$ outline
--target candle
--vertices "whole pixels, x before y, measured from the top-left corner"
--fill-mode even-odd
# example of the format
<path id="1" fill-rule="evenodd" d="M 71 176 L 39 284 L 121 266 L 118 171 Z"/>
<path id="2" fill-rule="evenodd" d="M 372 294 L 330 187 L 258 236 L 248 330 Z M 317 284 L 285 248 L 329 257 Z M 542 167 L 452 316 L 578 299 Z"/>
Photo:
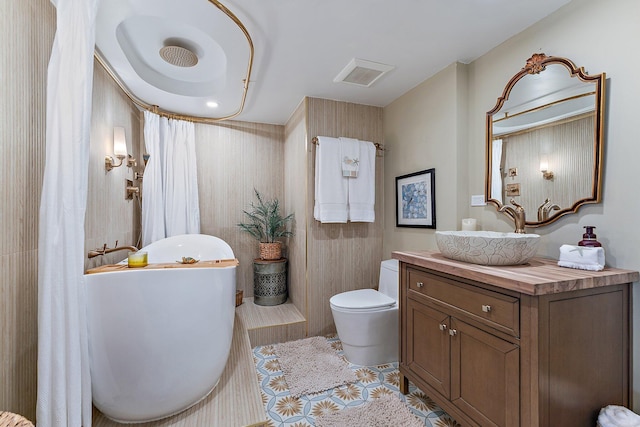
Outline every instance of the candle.
<path id="1" fill-rule="evenodd" d="M 463 218 L 462 221 L 462 226 L 461 230 L 471 231 L 475 231 L 476 229 L 476 225 L 477 223 L 475 218 Z"/>
<path id="2" fill-rule="evenodd" d="M 148 256 L 147 252 L 143 252 L 137 251 L 139 252 L 129 252 L 128 257 L 128 267 L 132 268 L 143 267 L 148 264 Z"/>

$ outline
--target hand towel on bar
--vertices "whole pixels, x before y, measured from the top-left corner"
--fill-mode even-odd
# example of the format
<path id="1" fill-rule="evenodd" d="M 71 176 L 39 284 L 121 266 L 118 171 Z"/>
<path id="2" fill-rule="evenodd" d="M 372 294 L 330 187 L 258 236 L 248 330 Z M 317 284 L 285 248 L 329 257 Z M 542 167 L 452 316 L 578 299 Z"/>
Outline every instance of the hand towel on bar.
<path id="1" fill-rule="evenodd" d="M 341 160 L 342 174 L 344 177 L 355 178 L 358 176 L 359 165 L 360 161 L 360 141 L 356 139 L 340 137 Z"/>
<path id="2" fill-rule="evenodd" d="M 335 138 L 319 136 L 316 148 L 315 169 L 315 195 L 314 218 L 323 223 L 346 223 L 348 218 L 347 201 L 347 178 L 342 177 L 340 155 L 341 155 L 339 139 Z"/>
<path id="3" fill-rule="evenodd" d="M 358 178 L 347 178 L 348 184 L 348 192 L 349 220 L 353 222 L 375 222 L 375 179 L 376 146 L 371 142 L 363 141 L 359 141 L 360 147 L 360 160 Z"/>
<path id="4" fill-rule="evenodd" d="M 614 405 L 609 405 L 601 409 L 597 421 L 597 427 L 636 427 L 640 426 L 640 416 L 625 407 Z"/>
<path id="5" fill-rule="evenodd" d="M 595 271 L 603 270 L 605 265 L 605 255 L 603 247 L 591 247 L 568 245 L 562 245 L 560 248 L 560 255 L 558 263 L 558 266 Z"/>

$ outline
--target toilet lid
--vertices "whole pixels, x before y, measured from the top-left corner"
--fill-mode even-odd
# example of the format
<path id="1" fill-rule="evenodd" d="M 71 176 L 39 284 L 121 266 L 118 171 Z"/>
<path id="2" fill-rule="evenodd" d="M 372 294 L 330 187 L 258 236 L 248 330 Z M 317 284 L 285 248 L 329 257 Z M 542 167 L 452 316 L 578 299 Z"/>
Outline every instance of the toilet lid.
<path id="1" fill-rule="evenodd" d="M 337 294 L 330 298 L 330 303 L 339 308 L 352 309 L 367 309 L 389 307 L 397 303 L 394 299 L 373 289 L 361 289 Z"/>

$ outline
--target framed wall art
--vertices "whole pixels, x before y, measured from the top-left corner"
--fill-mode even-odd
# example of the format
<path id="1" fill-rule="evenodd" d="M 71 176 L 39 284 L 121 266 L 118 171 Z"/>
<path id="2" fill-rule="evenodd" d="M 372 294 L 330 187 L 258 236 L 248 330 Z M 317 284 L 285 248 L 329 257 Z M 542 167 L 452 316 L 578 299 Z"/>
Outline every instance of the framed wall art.
<path id="1" fill-rule="evenodd" d="M 433 168 L 397 177 L 396 178 L 396 227 L 436 228 L 435 205 L 435 169 Z"/>

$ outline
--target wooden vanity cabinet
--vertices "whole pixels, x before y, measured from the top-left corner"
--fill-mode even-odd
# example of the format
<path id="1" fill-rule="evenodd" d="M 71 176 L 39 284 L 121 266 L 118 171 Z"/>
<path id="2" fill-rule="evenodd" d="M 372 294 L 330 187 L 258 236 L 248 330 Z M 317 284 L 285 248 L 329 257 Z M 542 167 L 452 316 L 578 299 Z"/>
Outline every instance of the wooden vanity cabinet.
<path id="1" fill-rule="evenodd" d="M 579 427 L 594 425 L 600 408 L 609 404 L 629 406 L 629 283 L 638 280 L 638 272 L 610 269 L 607 273 L 578 271 L 559 268 L 547 260 L 537 259 L 526 266 L 498 267 L 477 266 L 445 259 L 437 253 L 423 252 L 416 253 L 394 252 L 394 257 L 401 260 L 400 281 L 401 391 L 407 394 L 409 379 L 437 403 L 463 426 L 548 426 Z"/>
<path id="2" fill-rule="evenodd" d="M 407 318 L 406 367 L 446 398 L 472 416 L 487 425 L 518 425 L 519 407 L 518 391 L 519 377 L 519 348 L 517 344 L 501 339 L 463 321 L 408 298 L 407 305 Z"/>

